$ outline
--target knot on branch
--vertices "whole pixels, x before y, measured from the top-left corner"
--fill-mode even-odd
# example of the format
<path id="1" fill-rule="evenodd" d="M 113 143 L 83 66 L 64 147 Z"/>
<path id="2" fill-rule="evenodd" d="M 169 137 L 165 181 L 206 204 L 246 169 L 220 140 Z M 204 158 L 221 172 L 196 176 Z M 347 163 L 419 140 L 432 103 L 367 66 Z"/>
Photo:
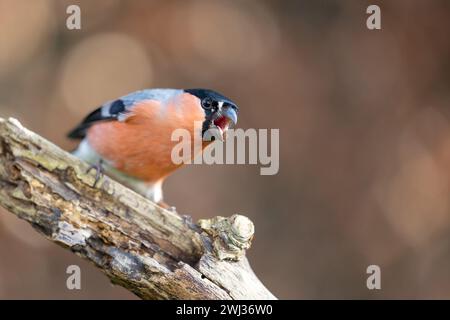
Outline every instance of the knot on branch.
<path id="1" fill-rule="evenodd" d="M 241 215 L 236 214 L 230 217 L 223 217 L 219 216 L 211 219 L 201 219 L 198 223 L 201 228 L 213 238 L 213 248 L 215 254 L 219 260 L 232 260 L 237 261 L 245 255 L 245 251 L 250 248 L 254 233 L 254 225 L 250 219 Z"/>

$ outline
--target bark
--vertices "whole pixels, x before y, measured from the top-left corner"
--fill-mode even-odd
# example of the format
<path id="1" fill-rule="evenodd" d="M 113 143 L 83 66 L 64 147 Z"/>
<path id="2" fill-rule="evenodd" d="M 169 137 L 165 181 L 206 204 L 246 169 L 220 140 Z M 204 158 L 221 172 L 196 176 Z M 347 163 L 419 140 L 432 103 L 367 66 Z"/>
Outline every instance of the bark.
<path id="1" fill-rule="evenodd" d="M 194 224 L 190 218 L 162 208 L 104 175 L 94 187 L 95 171 L 88 172 L 89 165 L 83 162 L 36 134 L 26 129 L 15 119 L 4 120 L 0 118 L 0 205 L 20 218 L 25 220 L 48 239 L 91 261 L 115 283 L 124 287 L 143 299 L 275 299 L 254 274 L 245 256 L 245 250 L 249 248 L 254 232 L 253 224 L 248 218 L 238 215 L 227 218 L 219 217 Z"/>

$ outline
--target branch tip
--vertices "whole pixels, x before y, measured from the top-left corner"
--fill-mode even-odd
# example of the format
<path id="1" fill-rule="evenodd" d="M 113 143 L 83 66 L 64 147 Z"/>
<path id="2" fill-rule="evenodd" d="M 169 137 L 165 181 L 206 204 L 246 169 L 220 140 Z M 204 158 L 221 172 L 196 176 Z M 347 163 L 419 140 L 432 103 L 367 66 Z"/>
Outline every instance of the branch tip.
<path id="1" fill-rule="evenodd" d="M 242 215 L 236 214 L 230 217 L 223 217 L 219 216 L 211 219 L 203 219 L 199 220 L 198 224 L 206 233 L 212 237 L 214 252 L 219 260 L 229 260 L 238 261 L 245 255 L 245 251 L 250 248 L 254 233 L 254 224 L 250 219 Z"/>

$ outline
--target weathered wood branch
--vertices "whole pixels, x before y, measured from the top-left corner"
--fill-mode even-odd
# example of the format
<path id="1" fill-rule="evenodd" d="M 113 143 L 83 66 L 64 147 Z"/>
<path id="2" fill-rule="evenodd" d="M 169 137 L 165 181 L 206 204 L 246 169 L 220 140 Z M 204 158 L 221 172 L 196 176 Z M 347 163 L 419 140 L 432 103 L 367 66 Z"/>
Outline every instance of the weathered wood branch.
<path id="1" fill-rule="evenodd" d="M 247 218 L 237 215 L 230 218 L 218 218 L 200 221 L 198 225 L 174 212 L 163 209 L 129 189 L 105 176 L 94 188 L 94 172 L 87 173 L 89 166 L 38 135 L 26 129 L 15 119 L 4 120 L 0 118 L 0 205 L 28 222 L 48 239 L 91 261 L 107 275 L 113 283 L 123 286 L 143 299 L 275 299 L 253 273 L 244 254 L 253 237 L 253 225 Z"/>

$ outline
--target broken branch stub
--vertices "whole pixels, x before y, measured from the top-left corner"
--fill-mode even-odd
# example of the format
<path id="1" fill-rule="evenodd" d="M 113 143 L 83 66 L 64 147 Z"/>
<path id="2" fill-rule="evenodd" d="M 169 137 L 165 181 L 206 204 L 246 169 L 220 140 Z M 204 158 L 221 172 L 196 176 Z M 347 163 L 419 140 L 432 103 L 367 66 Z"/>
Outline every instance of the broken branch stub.
<path id="1" fill-rule="evenodd" d="M 223 217 L 219 216 L 211 219 L 201 219 L 198 223 L 202 229 L 212 237 L 214 253 L 219 260 L 229 260 L 238 261 L 245 255 L 245 251 L 250 248 L 254 233 L 254 225 L 248 217 L 236 214 L 231 217 Z"/>

